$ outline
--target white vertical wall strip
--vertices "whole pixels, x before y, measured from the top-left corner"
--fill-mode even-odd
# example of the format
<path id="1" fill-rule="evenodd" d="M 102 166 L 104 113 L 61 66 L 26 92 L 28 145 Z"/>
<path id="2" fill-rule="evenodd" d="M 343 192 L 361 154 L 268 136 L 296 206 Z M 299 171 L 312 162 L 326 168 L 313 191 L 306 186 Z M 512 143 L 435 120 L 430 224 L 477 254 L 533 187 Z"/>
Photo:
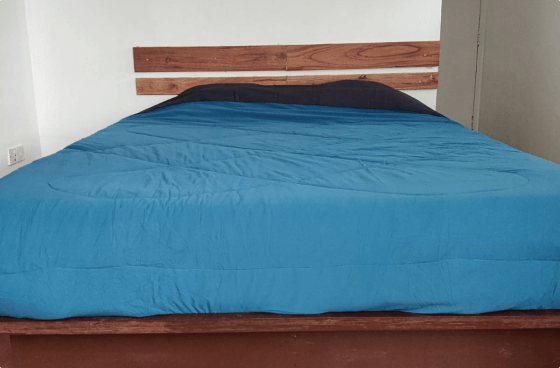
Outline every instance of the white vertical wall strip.
<path id="1" fill-rule="evenodd" d="M 480 14 L 480 0 L 471 1 L 459 0 L 443 0 L 442 9 L 441 46 L 437 108 L 439 112 L 467 127 L 472 128 L 475 84 L 475 77 L 477 73 L 477 43 Z"/>
<path id="2" fill-rule="evenodd" d="M 24 6 L 24 1 L 11 0 L 7 1 L 0 1 L 0 139 L 0 178 L 41 156 L 37 118 L 35 107 L 34 91 L 31 70 L 30 54 Z M 8 149 L 19 144 L 24 146 L 26 160 L 13 166 L 8 166 Z"/>

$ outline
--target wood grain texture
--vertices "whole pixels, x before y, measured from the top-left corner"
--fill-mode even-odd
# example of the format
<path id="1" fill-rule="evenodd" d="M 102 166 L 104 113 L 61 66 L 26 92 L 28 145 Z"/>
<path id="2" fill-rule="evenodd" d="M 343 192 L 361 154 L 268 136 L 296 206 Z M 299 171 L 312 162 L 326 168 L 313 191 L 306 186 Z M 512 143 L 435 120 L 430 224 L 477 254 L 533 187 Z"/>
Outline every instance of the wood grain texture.
<path id="1" fill-rule="evenodd" d="M 324 70 L 380 68 L 397 67 L 423 67 L 439 65 L 440 41 L 422 41 L 413 42 L 338 44 L 302 45 L 204 47 L 135 47 L 133 51 L 135 71 L 140 72 L 217 71 L 243 71 L 288 70 Z"/>
<path id="2" fill-rule="evenodd" d="M 335 44 L 288 46 L 287 61 L 287 70 L 317 70 L 383 68 L 400 67 L 426 67 L 439 65 L 440 41 L 426 41 L 423 42 L 364 43 L 360 44 Z"/>
<path id="3" fill-rule="evenodd" d="M 258 70 L 262 71 L 269 70 L 286 70 L 286 46 L 234 46 L 230 47 L 137 47 L 133 48 L 135 72 L 168 72 L 191 71 L 237 71 Z"/>
<path id="4" fill-rule="evenodd" d="M 278 368 L 282 367 L 333 368 L 338 367 L 369 368 L 402 367 L 431 368 L 555 368 L 560 366 L 560 330 L 480 330 L 476 331 L 398 331 L 342 332 L 267 333 L 136 335 L 26 336 L 14 336 L 12 342 L 14 353 L 21 358 L 22 366 L 28 368 L 57 368 L 61 367 L 106 368 L 180 367 L 247 368 L 257 367 Z"/>
<path id="5" fill-rule="evenodd" d="M 263 85 L 285 85 L 288 77 L 220 77 L 198 78 L 136 78 L 136 85 L 137 95 L 177 95 L 190 88 L 201 85 L 214 84 L 243 83 L 253 83 Z"/>
<path id="6" fill-rule="evenodd" d="M 378 74 L 334 75 L 283 76 L 275 77 L 231 77 L 193 78 L 136 78 L 137 95 L 176 95 L 190 88 L 201 85 L 214 84 L 224 84 L 251 83 L 263 85 L 314 85 L 343 80 L 360 80 L 380 82 L 396 89 L 403 90 L 437 89 L 438 85 L 438 72 L 431 73 L 402 73 Z"/>
<path id="7" fill-rule="evenodd" d="M 12 352 L 12 348 L 11 339 L 10 335 L 6 334 L 0 334 L 0 368 L 19 368 L 20 366 L 19 361 L 15 359 L 15 358 Z"/>
<path id="8" fill-rule="evenodd" d="M 393 312 L 334 313 L 305 316 L 279 315 L 261 313 L 170 315 L 140 318 L 112 317 L 76 318 L 52 321 L 0 318 L 0 334 L 23 335 L 66 335 L 89 334 L 120 334 L 227 333 L 289 332 L 377 331 L 398 331 L 413 330 L 417 331 L 440 330 L 481 330 L 520 329 L 560 329 L 560 311 L 516 311 L 474 315 L 421 315 Z"/>

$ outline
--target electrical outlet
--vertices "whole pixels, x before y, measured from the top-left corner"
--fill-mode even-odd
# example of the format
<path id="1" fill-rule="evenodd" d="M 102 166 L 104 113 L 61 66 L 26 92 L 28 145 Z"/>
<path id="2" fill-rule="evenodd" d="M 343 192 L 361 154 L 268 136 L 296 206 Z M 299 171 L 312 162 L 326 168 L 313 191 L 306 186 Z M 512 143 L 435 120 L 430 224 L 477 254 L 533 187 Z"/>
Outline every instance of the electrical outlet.
<path id="1" fill-rule="evenodd" d="M 7 151 L 9 151 L 9 160 L 8 162 L 10 166 L 16 164 L 17 162 L 16 154 L 16 150 L 15 148 L 11 148 Z"/>
<path id="2" fill-rule="evenodd" d="M 9 149 L 8 156 L 8 162 L 10 166 L 18 163 L 24 160 L 25 158 L 23 145 L 19 145 L 17 146 Z"/>

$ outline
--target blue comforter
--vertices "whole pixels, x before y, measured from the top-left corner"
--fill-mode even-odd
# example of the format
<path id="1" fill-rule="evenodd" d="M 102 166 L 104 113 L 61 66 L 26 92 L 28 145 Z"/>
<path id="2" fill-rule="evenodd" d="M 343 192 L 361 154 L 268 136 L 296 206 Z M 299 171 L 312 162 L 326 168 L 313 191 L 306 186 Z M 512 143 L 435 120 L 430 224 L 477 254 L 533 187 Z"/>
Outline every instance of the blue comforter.
<path id="1" fill-rule="evenodd" d="M 196 102 L 175 105 L 127 118 L 55 154 L 35 162 L 0 180 L 0 315 L 44 319 L 106 315 L 143 316 L 174 313 L 261 312 L 312 314 L 339 311 L 397 310 L 424 313 L 477 313 L 509 309 L 560 309 L 560 166 L 514 149 L 469 130 L 444 117 L 395 111 L 264 103 Z"/>

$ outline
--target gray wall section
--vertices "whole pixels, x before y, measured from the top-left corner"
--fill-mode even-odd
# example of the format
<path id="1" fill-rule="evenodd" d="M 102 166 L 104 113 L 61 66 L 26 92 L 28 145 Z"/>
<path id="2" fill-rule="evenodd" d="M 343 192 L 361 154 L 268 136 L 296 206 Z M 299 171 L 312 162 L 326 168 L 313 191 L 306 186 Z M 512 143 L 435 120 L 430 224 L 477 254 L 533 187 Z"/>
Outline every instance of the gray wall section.
<path id="1" fill-rule="evenodd" d="M 437 111 L 467 127 L 471 127 L 474 100 L 475 80 L 477 57 L 477 41 L 480 10 L 480 0 L 443 0 L 442 5 L 441 40 L 441 48 L 439 72 L 439 82 L 437 100 Z"/>
<path id="2" fill-rule="evenodd" d="M 488 0 L 486 16 L 485 45 L 482 73 L 482 85 L 480 101 L 479 131 L 516 148 L 555 162 L 560 163 L 560 2 L 551 0 Z"/>
<path id="3" fill-rule="evenodd" d="M 560 1 L 546 0 L 527 1 L 523 0 L 442 0 L 440 77 L 436 110 L 470 128 L 473 112 L 473 102 L 478 101 L 478 114 L 474 119 L 475 127 L 482 133 L 516 148 L 555 162 L 560 163 Z M 475 77 L 477 70 L 477 35 L 480 16 L 482 20 L 481 32 L 484 36 L 480 42 L 485 51 L 479 66 L 477 81 Z M 475 93 L 475 80 L 479 85 Z"/>

